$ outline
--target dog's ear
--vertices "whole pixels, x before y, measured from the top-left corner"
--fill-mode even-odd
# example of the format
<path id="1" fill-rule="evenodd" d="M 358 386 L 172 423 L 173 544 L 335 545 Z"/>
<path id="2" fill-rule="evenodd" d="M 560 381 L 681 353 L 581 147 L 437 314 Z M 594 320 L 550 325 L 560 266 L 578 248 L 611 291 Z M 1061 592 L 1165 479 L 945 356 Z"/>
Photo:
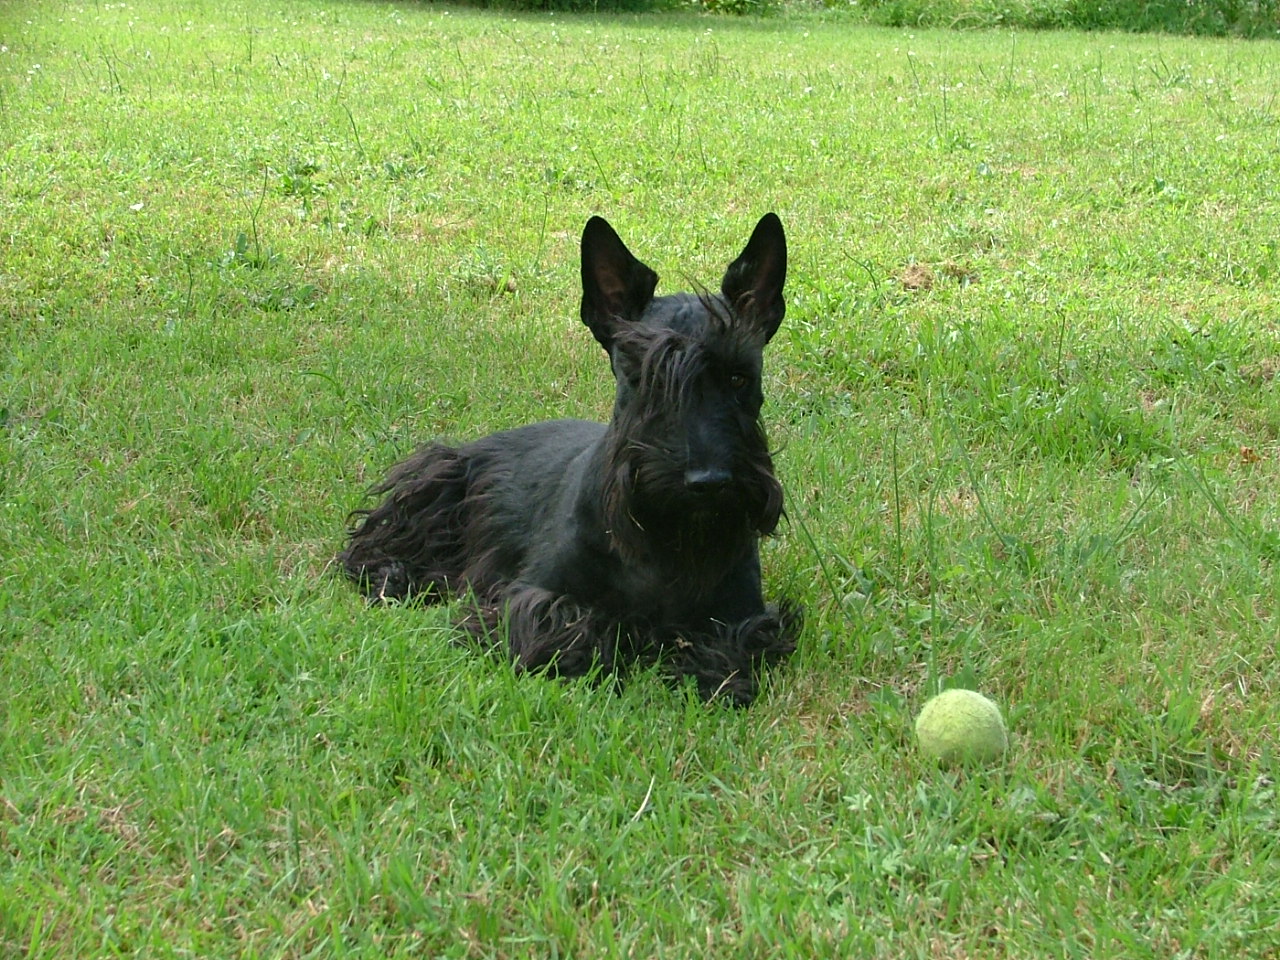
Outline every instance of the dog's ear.
<path id="1" fill-rule="evenodd" d="M 581 266 L 583 293 L 581 308 L 581 318 L 604 348 L 610 350 L 618 322 L 634 322 L 642 315 L 653 297 L 658 278 L 655 272 L 632 255 L 612 227 L 601 217 L 593 216 L 584 227 L 581 244 Z"/>
<path id="2" fill-rule="evenodd" d="M 787 264 L 787 253 L 784 229 L 778 216 L 772 212 L 764 215 L 758 223 L 741 255 L 728 267 L 722 282 L 721 292 L 739 317 L 758 328 L 767 344 L 778 328 L 786 311 L 783 293 Z"/>

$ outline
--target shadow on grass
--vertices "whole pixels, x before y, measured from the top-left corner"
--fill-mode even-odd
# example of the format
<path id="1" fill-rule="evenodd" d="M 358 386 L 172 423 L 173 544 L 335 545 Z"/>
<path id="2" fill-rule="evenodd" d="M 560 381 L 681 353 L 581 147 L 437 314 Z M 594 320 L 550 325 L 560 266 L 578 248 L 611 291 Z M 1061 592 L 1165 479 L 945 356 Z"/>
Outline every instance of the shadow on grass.
<path id="1" fill-rule="evenodd" d="M 842 0 L 819 0 L 796 5 L 797 9 L 827 15 L 854 23 L 911 28 L 937 27 L 969 30 L 1008 27 L 1037 30 L 1059 29 L 1280 39 L 1280 0 L 1045 0 L 1015 0 L 1011 3 L 997 3 L 992 0 L 867 0 L 855 5 Z M 455 4 L 460 8 L 512 15 L 562 14 L 567 15 L 664 14 L 650 22 L 676 29 L 705 29 L 708 14 L 729 14 L 717 19 L 717 28 L 757 29 L 788 6 L 783 0 L 477 0 Z M 401 6 L 438 9 L 442 6 L 426 0 L 402 0 Z"/>

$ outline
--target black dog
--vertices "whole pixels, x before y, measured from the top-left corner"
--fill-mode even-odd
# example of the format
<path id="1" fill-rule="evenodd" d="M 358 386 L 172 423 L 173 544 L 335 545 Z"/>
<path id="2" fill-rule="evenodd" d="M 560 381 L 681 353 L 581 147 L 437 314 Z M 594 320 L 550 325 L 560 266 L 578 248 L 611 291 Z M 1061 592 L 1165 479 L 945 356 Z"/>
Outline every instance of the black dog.
<path id="1" fill-rule="evenodd" d="M 376 509 L 364 510 L 340 559 L 347 574 L 372 600 L 422 598 L 431 601 L 470 591 L 477 607 L 463 625 L 480 638 L 504 637 L 508 654 L 520 669 L 548 668 L 564 676 L 611 670 L 627 661 L 657 661 L 676 676 L 693 676 L 703 696 L 748 704 L 756 695 L 758 667 L 792 652 L 800 618 L 790 607 L 767 607 L 762 600 L 758 540 L 775 529 L 784 501 L 760 423 L 762 351 L 783 319 L 787 242 L 777 215 L 762 217 L 742 253 L 727 269 L 719 294 L 654 296 L 658 275 L 632 255 L 607 221 L 590 218 L 582 235 L 582 320 L 608 353 L 618 386 L 610 425 L 570 419 L 540 423 L 489 436 L 459 448 L 432 444 L 395 467 L 374 493 L 387 496 Z"/>

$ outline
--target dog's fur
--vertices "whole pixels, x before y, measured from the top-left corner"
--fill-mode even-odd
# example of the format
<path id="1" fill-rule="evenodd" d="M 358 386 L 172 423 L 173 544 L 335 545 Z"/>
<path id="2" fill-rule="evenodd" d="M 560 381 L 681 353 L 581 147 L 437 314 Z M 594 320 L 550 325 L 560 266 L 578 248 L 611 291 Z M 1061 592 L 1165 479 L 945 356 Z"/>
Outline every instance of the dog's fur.
<path id="1" fill-rule="evenodd" d="M 793 651 L 799 615 L 791 608 L 764 605 L 757 540 L 775 529 L 784 501 L 760 422 L 762 350 L 783 320 L 786 246 L 782 223 L 767 213 L 724 276 L 720 292 L 654 297 L 658 276 L 631 254 L 611 226 L 598 216 L 588 221 L 582 235 L 582 320 L 609 355 L 618 386 L 611 424 L 561 419 L 490 435 L 459 448 L 433 443 L 397 466 L 373 492 L 386 498 L 374 509 L 361 511 L 340 560 L 346 573 L 373 600 L 418 598 L 433 601 L 469 592 L 476 606 L 462 624 L 480 639 L 505 638 L 506 651 L 519 668 L 571 675 L 613 671 L 628 661 L 660 662 L 675 676 L 693 676 L 703 697 L 749 703 L 756 694 L 758 668 Z"/>

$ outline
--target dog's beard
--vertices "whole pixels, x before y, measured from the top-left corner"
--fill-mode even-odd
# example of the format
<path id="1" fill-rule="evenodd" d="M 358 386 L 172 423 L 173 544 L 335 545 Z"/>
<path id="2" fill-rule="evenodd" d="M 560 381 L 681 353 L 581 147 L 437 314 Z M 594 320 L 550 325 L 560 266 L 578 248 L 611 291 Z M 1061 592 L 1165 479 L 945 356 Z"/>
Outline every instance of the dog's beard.
<path id="1" fill-rule="evenodd" d="M 605 505 L 612 544 L 628 562 L 655 564 L 666 568 L 687 583 L 709 586 L 729 567 L 749 551 L 759 536 L 773 531 L 780 510 L 781 490 L 768 468 L 741 471 L 757 485 L 737 481 L 716 492 L 694 493 L 684 484 L 682 469 L 673 469 L 674 459 L 660 458 L 654 460 L 642 459 L 615 465 L 614 481 L 605 492 Z"/>

